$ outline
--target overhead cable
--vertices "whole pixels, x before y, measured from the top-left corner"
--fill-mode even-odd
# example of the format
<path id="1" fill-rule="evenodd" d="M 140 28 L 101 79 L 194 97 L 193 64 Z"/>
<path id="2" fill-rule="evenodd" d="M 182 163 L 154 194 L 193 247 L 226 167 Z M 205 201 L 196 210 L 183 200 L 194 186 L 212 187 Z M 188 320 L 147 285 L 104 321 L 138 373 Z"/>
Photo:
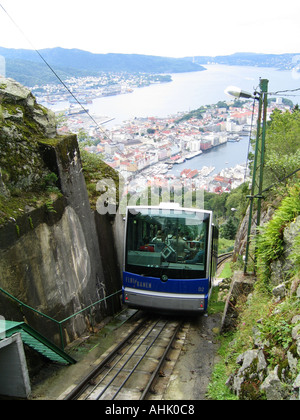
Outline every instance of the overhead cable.
<path id="1" fill-rule="evenodd" d="M 68 87 L 66 84 L 60 77 L 57 73 L 41 54 L 39 50 L 35 47 L 31 41 L 26 35 L 20 27 L 14 20 L 0 2 L 0 6 L 5 13 L 12 22 L 31 46 L 36 53 L 38 54 L 41 59 L 55 76 L 77 103 L 84 111 L 100 130 L 102 130 L 106 137 L 106 134 L 102 127 L 98 123 L 89 112 L 82 104 L 72 92 Z"/>
<path id="2" fill-rule="evenodd" d="M 268 93 L 270 94 L 268 95 L 272 95 L 272 96 L 281 94 L 288 93 L 299 92 L 300 90 L 300 88 L 296 88 L 298 89 L 293 89 L 283 90 L 275 92 Z"/>

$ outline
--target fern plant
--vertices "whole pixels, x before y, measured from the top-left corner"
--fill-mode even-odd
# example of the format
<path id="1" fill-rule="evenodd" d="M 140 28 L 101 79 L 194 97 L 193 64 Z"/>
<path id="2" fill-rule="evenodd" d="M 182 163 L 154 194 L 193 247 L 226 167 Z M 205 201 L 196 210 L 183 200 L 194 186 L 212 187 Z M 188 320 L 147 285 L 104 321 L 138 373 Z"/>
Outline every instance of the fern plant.
<path id="1" fill-rule="evenodd" d="M 264 226 L 259 229 L 260 233 L 257 239 L 257 266 L 260 278 L 265 285 L 268 286 L 270 277 L 271 267 L 270 269 L 271 263 L 277 260 L 282 256 L 284 249 L 284 230 L 296 217 L 300 215 L 300 185 L 299 183 L 290 189 L 288 196 L 284 198 L 279 208 L 275 213 L 273 219 Z M 295 258 L 298 262 L 299 255 Z"/>
<path id="2" fill-rule="evenodd" d="M 297 275 L 295 274 L 300 273 L 300 231 L 299 233 L 295 239 L 293 246 L 292 252 L 290 258 L 291 260 L 294 264 L 294 269 L 292 274 Z"/>

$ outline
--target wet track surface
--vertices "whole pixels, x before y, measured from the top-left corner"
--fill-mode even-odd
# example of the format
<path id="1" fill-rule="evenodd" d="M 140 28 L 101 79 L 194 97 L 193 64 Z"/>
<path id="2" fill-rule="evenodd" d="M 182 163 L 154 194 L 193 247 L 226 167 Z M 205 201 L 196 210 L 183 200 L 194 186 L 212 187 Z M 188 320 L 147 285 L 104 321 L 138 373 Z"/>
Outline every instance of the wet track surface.
<path id="1" fill-rule="evenodd" d="M 76 386 L 64 399 L 110 400 L 122 400 L 126 399 L 133 400 L 148 399 L 156 395 L 155 384 L 160 377 L 163 378 L 166 376 L 164 369 L 166 370 L 165 363 L 169 364 L 168 368 L 170 371 L 170 364 L 175 363 L 179 355 L 184 342 L 182 338 L 182 331 L 187 329 L 182 320 L 176 320 L 169 317 L 159 317 L 154 315 L 141 317 L 125 339 L 120 342 L 118 346 L 110 351 L 93 371 Z"/>

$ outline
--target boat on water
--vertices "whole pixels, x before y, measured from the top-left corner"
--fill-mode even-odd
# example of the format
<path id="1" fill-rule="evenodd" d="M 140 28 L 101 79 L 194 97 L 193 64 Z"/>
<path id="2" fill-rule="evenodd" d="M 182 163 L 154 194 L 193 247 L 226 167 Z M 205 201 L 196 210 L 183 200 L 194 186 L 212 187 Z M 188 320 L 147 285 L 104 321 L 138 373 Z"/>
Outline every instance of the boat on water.
<path id="1" fill-rule="evenodd" d="M 230 142 L 239 142 L 240 140 L 240 136 L 237 134 L 233 134 L 235 135 L 230 135 L 227 137 L 227 141 Z"/>
<path id="2" fill-rule="evenodd" d="M 68 111 L 67 109 L 67 115 L 71 116 L 72 115 L 78 115 L 83 114 L 89 111 L 88 109 L 85 109 L 79 106 L 77 107 L 70 107 Z"/>
<path id="3" fill-rule="evenodd" d="M 78 102 L 78 101 L 82 104 L 92 104 L 93 102 L 92 98 L 86 97 L 78 97 L 77 99 L 73 98 L 70 98 L 69 101 L 70 104 L 77 104 Z"/>
<path id="4" fill-rule="evenodd" d="M 187 160 L 184 158 L 185 157 L 181 158 L 175 161 L 174 164 L 180 164 L 185 162 Z"/>
<path id="5" fill-rule="evenodd" d="M 208 166 L 210 167 L 204 166 L 203 167 L 199 172 L 199 175 L 202 176 L 206 177 L 210 175 L 215 169 L 215 167 L 213 166 Z"/>
<path id="6" fill-rule="evenodd" d="M 201 151 L 193 152 L 185 156 L 186 160 L 189 160 L 194 158 L 202 154 L 203 152 L 200 150 Z"/>

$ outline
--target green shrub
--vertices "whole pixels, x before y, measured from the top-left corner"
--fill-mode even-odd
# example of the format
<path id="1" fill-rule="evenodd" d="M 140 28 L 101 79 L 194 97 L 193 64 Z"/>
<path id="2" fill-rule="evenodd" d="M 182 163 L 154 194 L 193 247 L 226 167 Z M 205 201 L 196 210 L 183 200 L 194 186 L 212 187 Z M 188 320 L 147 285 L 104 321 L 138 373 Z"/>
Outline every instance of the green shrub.
<path id="1" fill-rule="evenodd" d="M 300 185 L 299 183 L 290 188 L 288 196 L 284 198 L 279 208 L 275 213 L 273 219 L 264 226 L 259 229 L 260 234 L 257 237 L 257 264 L 259 276 L 261 281 L 265 286 L 269 287 L 269 282 L 271 270 L 271 263 L 277 260 L 282 256 L 284 249 L 284 230 L 296 217 L 300 215 Z"/>

